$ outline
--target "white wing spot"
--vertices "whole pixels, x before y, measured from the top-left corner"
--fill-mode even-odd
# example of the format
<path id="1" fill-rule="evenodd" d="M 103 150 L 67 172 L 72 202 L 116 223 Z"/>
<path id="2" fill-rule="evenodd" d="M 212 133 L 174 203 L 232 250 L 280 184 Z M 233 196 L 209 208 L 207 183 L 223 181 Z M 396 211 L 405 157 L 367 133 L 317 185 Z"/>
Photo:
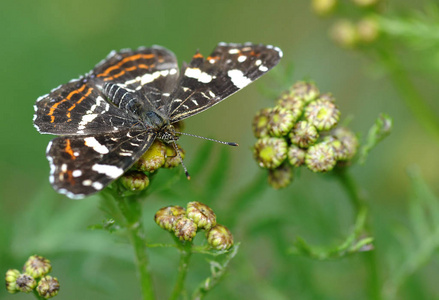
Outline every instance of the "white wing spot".
<path id="1" fill-rule="evenodd" d="M 240 55 L 237 60 L 239 60 L 237 61 L 241 63 L 244 62 L 247 58 L 247 56 L 241 55 Z"/>
<path id="2" fill-rule="evenodd" d="M 92 185 L 92 181 L 89 179 L 85 180 L 81 183 L 85 186 L 91 186 Z"/>
<path id="3" fill-rule="evenodd" d="M 88 138 L 84 138 L 85 144 L 87 146 L 92 148 L 97 152 L 101 154 L 105 154 L 109 153 L 109 151 L 107 147 L 103 145 L 102 145 L 93 137 L 86 137 Z"/>
<path id="4" fill-rule="evenodd" d="M 266 66 L 262 65 L 260 67 L 259 65 L 259 69 L 261 72 L 265 72 L 269 70 L 268 69 Z"/>
<path id="5" fill-rule="evenodd" d="M 104 187 L 103 184 L 102 184 L 99 182 L 94 182 L 93 184 L 92 182 L 92 187 L 97 190 L 100 190 Z"/>
<path id="6" fill-rule="evenodd" d="M 240 52 L 240 50 L 238 49 L 230 49 L 229 52 L 229 54 L 236 54 Z"/>
<path id="7" fill-rule="evenodd" d="M 109 165 L 96 164 L 92 166 L 92 170 L 97 172 L 101 174 L 104 174 L 109 177 L 113 178 L 117 178 L 121 175 L 122 175 L 124 171 L 120 168 L 115 166 Z"/>
<path id="8" fill-rule="evenodd" d="M 195 99 L 191 99 L 191 100 L 197 107 L 199 105 L 197 101 Z M 206 98 L 207 98 L 207 97 L 206 96 Z"/>
<path id="9" fill-rule="evenodd" d="M 228 73 L 227 73 L 234 85 L 238 88 L 242 88 L 246 86 L 252 82 L 252 80 L 244 76 L 243 72 L 235 69 L 236 70 L 229 70 Z"/>
<path id="10" fill-rule="evenodd" d="M 78 125 L 78 129 L 81 129 L 79 130 L 85 129 L 86 125 L 95 119 L 98 115 L 99 114 L 85 114 L 81 119 L 81 120 Z"/>
<path id="11" fill-rule="evenodd" d="M 212 79 L 213 77 L 210 75 L 204 72 L 203 72 L 198 68 L 187 68 L 185 72 L 185 76 L 191 78 L 197 79 L 200 82 L 205 83 L 209 83 Z"/>
<path id="12" fill-rule="evenodd" d="M 213 98 L 216 96 L 210 89 L 209 91 L 209 95 Z"/>
<path id="13" fill-rule="evenodd" d="M 258 59 L 258 60 L 255 61 L 255 65 L 257 66 L 261 65 L 262 61 Z"/>
<path id="14" fill-rule="evenodd" d="M 75 170 L 72 172 L 72 176 L 75 177 L 80 177 L 82 175 L 82 171 L 80 170 Z"/>

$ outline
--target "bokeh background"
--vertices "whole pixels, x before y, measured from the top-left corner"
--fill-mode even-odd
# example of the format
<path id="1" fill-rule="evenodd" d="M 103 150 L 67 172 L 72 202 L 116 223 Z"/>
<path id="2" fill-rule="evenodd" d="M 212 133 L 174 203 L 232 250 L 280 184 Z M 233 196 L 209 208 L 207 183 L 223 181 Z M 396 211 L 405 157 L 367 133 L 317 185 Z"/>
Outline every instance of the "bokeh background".
<path id="1" fill-rule="evenodd" d="M 358 51 L 340 48 L 328 36 L 328 29 L 334 20 L 320 18 L 313 13 L 308 1 L 284 0 L 167 1 L 105 0 L 83 1 L 18 0 L 1 3 L 0 16 L 0 92 L 2 99 L 0 113 L 0 274 L 11 268 L 19 268 L 29 255 L 37 253 L 51 259 L 54 270 L 62 285 L 58 299 L 112 299 L 139 299 L 140 295 L 130 246 L 116 235 L 86 229 L 89 225 L 100 223 L 104 216 L 100 211 L 98 196 L 76 202 L 55 193 L 48 182 L 49 166 L 44 154 L 46 146 L 51 137 L 38 134 L 32 125 L 33 107 L 35 100 L 55 87 L 87 72 L 113 49 L 132 48 L 157 44 L 172 49 L 181 62 L 189 60 L 197 49 L 207 56 L 219 41 L 267 43 L 281 47 L 284 55 L 276 74 L 292 64 L 294 68 L 291 84 L 300 79 L 312 79 L 321 91 L 334 93 L 343 118 L 352 118 L 349 127 L 363 138 L 381 111 L 394 118 L 394 129 L 390 137 L 376 147 L 363 166 L 355 165 L 351 171 L 370 207 L 370 221 L 376 241 L 375 266 L 370 266 L 361 254 L 326 262 L 286 254 L 296 236 L 300 235 L 313 245 L 336 245 L 348 234 L 354 221 L 351 204 L 337 182 L 328 177 L 303 171 L 287 189 L 276 191 L 267 188 L 251 203 L 232 213 L 238 216 L 231 229 L 242 246 L 223 282 L 208 295 L 209 299 L 371 299 L 371 282 L 385 283 L 391 271 L 389 262 L 399 246 L 398 235 L 410 231 L 409 207 L 410 182 L 406 168 L 415 167 L 433 191 L 438 192 L 438 145 L 413 117 L 385 70 L 376 62 Z M 272 75 L 268 75 L 213 108 L 186 121 L 186 132 L 239 143 L 241 147 L 226 149 L 230 159 L 221 193 L 203 200 L 216 211 L 219 221 L 227 220 L 233 195 L 237 194 L 261 172 L 253 160 L 250 148 L 255 141 L 251 131 L 252 116 L 261 108 L 273 105 L 275 99 L 262 92 L 270 88 L 274 94 L 287 87 Z M 439 293 L 435 279 L 439 275 L 437 256 L 425 260 L 402 285 L 400 299 L 434 299 Z M 175 249 L 152 249 L 150 253 L 158 298 L 165 299 L 174 282 L 178 259 Z M 411 75 L 434 111 L 438 111 L 437 69 L 426 71 L 416 67 L 423 54 L 414 47 L 407 53 L 401 52 L 399 58 L 413 66 Z M 183 189 L 164 199 L 152 194 L 145 203 L 145 222 L 151 242 L 172 240 L 153 222 L 154 211 L 171 203 L 183 205 L 194 199 Z M 223 145 L 214 144 L 211 156 L 198 174 L 192 173 L 192 180 L 179 185 L 203 186 L 209 170 L 221 157 Z M 187 285 L 192 288 L 209 274 L 208 263 L 203 255 L 195 255 Z M 400 0 L 385 4 L 385 12 L 396 15 L 422 10 L 426 3 Z M 207 142 L 184 136 L 180 142 L 186 151 L 188 171 L 196 163 L 198 150 Z M 0 288 L 0 299 L 29 299 L 31 295 L 10 295 Z M 368 268 L 377 268 L 376 276 L 371 278 Z"/>

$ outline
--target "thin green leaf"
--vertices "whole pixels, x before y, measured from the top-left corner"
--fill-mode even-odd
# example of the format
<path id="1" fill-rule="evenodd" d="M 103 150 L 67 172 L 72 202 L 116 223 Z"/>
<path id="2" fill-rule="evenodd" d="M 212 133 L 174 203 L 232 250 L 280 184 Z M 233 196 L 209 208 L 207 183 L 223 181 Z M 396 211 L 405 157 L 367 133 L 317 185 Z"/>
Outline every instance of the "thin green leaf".
<path id="1" fill-rule="evenodd" d="M 229 251 L 222 263 L 215 261 L 210 261 L 211 271 L 211 275 L 202 282 L 194 292 L 191 298 L 195 300 L 203 299 L 209 291 L 213 289 L 217 285 L 220 283 L 226 273 L 228 265 L 233 258 L 237 255 L 239 248 L 239 244 L 235 244 Z"/>
<path id="2" fill-rule="evenodd" d="M 380 142 L 390 134 L 393 126 L 393 121 L 391 117 L 386 114 L 382 113 L 376 120 L 374 124 L 370 129 L 365 143 L 360 150 L 359 159 L 359 163 L 364 164 L 371 150 Z"/>

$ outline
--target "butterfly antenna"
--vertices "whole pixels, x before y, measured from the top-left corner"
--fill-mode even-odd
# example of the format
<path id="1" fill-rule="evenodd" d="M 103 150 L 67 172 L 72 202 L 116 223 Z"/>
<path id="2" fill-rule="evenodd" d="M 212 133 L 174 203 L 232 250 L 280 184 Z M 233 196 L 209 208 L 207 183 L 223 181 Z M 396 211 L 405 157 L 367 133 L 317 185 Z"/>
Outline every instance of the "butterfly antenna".
<path id="1" fill-rule="evenodd" d="M 174 149 L 177 154 L 177 155 L 179 158 L 182 166 L 185 172 L 185 174 L 188 180 L 190 180 L 191 177 L 190 176 L 184 163 L 179 150 L 174 140 L 172 142 Z"/>
<path id="2" fill-rule="evenodd" d="M 174 132 L 177 134 L 183 135 L 190 136 L 198 138 L 215 142 L 231 146 L 240 146 L 236 143 L 232 142 L 226 142 L 214 139 L 204 137 L 192 134 L 181 132 Z"/>

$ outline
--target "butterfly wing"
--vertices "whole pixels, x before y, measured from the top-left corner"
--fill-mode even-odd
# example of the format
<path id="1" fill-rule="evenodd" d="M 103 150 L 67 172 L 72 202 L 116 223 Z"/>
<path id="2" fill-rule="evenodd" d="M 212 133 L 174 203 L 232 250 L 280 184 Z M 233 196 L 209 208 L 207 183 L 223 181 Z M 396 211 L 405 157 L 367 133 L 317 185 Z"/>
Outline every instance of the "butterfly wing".
<path id="1" fill-rule="evenodd" d="M 117 131 L 133 126 L 135 122 L 128 113 L 119 109 L 107 101 L 101 91 L 92 83 L 88 77 L 83 77 L 60 86 L 51 91 L 49 94 L 39 97 L 34 107 L 35 111 L 34 116 L 34 127 L 41 133 L 60 135 L 77 135 L 98 134 Z"/>
<path id="2" fill-rule="evenodd" d="M 171 123 L 173 123 L 199 113 L 216 104 L 249 84 L 267 72 L 277 64 L 282 56 L 281 50 L 276 47 L 263 45 L 245 44 L 231 44 L 219 43 L 210 56 L 205 58 L 198 52 L 194 55 L 189 65 L 183 66 L 178 84 L 170 97 L 171 100 L 166 109 Z"/>
<path id="3" fill-rule="evenodd" d="M 126 49 L 117 52 L 113 51 L 101 62 L 92 70 L 92 75 L 96 80 L 97 85 L 105 88 L 105 83 L 110 83 L 130 92 L 142 95 L 142 99 L 146 102 L 147 107 L 154 108 L 160 105 L 162 98 L 167 98 L 169 94 L 174 88 L 179 75 L 177 60 L 173 52 L 159 46 L 153 46 L 148 48 L 142 47 L 136 50 Z"/>
<path id="4" fill-rule="evenodd" d="M 101 190 L 110 183 L 119 177 L 134 164 L 153 142 L 156 136 L 154 133 L 149 133 L 145 131 L 133 132 L 126 131 L 100 135 L 86 136 L 59 137 L 52 140 L 47 147 L 46 155 L 50 163 L 51 170 L 49 179 L 52 185 L 57 192 L 64 194 L 71 198 L 82 198 Z"/>
<path id="5" fill-rule="evenodd" d="M 136 50 L 122 50 L 118 52 L 112 52 L 88 74 L 78 79 L 57 87 L 48 94 L 38 98 L 35 105 L 34 124 L 39 132 L 58 135 L 86 135 L 125 130 L 136 124 L 137 120 L 132 114 L 123 107 L 119 108 L 119 103 L 112 103 L 105 90 L 106 83 L 111 83 L 112 87 L 121 88 L 126 91 L 132 91 L 146 104 L 145 109 L 152 109 L 160 105 L 161 100 L 169 96 L 169 92 L 173 89 L 178 77 L 178 69 L 176 57 L 170 50 L 157 46 L 147 48 L 140 48 Z"/>

